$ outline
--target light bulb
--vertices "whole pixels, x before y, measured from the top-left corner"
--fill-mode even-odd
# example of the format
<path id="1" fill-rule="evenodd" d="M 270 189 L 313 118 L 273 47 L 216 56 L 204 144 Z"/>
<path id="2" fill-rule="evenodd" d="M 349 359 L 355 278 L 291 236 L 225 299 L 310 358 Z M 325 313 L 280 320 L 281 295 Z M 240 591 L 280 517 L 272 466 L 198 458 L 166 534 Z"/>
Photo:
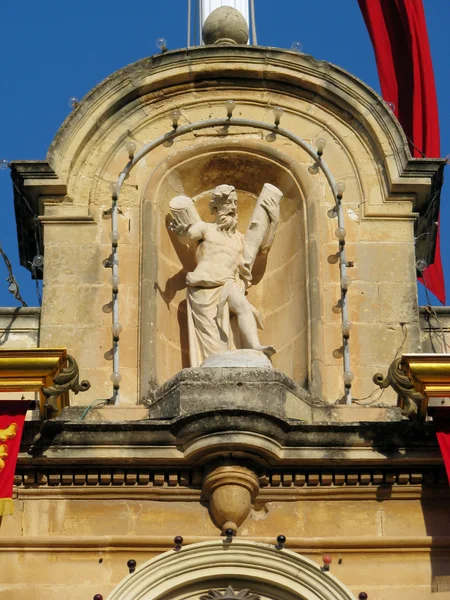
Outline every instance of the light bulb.
<path id="1" fill-rule="evenodd" d="M 345 371 L 343 375 L 343 379 L 346 386 L 349 387 L 350 387 L 352 382 L 353 382 L 354 378 L 355 377 L 353 372 L 351 371 Z"/>
<path id="2" fill-rule="evenodd" d="M 110 182 L 109 184 L 109 188 L 111 195 L 113 198 L 117 198 L 118 194 L 117 187 L 117 183 L 115 182 Z"/>
<path id="3" fill-rule="evenodd" d="M 120 233 L 118 231 L 114 230 L 109 233 L 109 237 L 112 243 L 113 242 L 115 244 L 119 241 L 120 237 Z"/>
<path id="4" fill-rule="evenodd" d="M 70 97 L 68 101 L 68 103 L 69 107 L 73 109 L 77 107 L 79 105 L 79 101 L 78 98 L 74 97 Z"/>
<path id="5" fill-rule="evenodd" d="M 278 125 L 284 112 L 284 110 L 282 107 L 278 106 L 277 106 L 273 108 L 273 112 L 275 120 L 275 125 Z"/>
<path id="6" fill-rule="evenodd" d="M 156 43 L 157 48 L 161 50 L 161 52 L 163 52 L 167 51 L 167 43 L 165 38 L 161 37 L 157 38 L 155 43 Z"/>
<path id="7" fill-rule="evenodd" d="M 41 255 L 39 254 L 35 256 L 34 257 L 32 261 L 32 266 L 36 268 L 40 268 L 43 266 L 44 262 L 44 257 Z"/>
<path id="8" fill-rule="evenodd" d="M 423 272 L 428 266 L 427 262 L 423 259 L 418 259 L 416 262 L 416 269 L 421 272 Z"/>
<path id="9" fill-rule="evenodd" d="M 353 326 L 353 324 L 352 322 L 348 320 L 344 320 L 342 323 L 341 327 L 342 329 L 342 333 L 345 335 L 343 336 L 348 336 Z"/>
<path id="10" fill-rule="evenodd" d="M 317 163 L 315 163 L 309 167 L 308 170 L 309 173 L 315 175 L 319 172 L 319 167 Z"/>
<path id="11" fill-rule="evenodd" d="M 236 106 L 236 102 L 235 101 L 230 99 L 231 100 L 227 100 L 225 104 L 228 118 L 230 118 Z"/>
<path id="12" fill-rule="evenodd" d="M 337 216 L 337 211 L 335 207 L 333 207 L 327 211 L 327 215 L 330 219 L 332 218 L 336 218 Z"/>
<path id="13" fill-rule="evenodd" d="M 322 138 L 318 138 L 316 142 L 316 146 L 318 151 L 318 153 L 323 153 L 324 148 L 325 148 L 327 143 L 326 139 L 321 137 Z"/>
<path id="14" fill-rule="evenodd" d="M 335 190 L 337 194 L 338 195 L 342 195 L 344 192 L 346 188 L 345 183 L 341 182 L 337 182 L 335 186 Z"/>
<path id="15" fill-rule="evenodd" d="M 332 561 L 332 557 L 330 555 L 324 554 L 322 558 L 324 564 L 326 565 L 330 565 Z"/>
<path id="16" fill-rule="evenodd" d="M 346 291 L 351 284 L 352 282 L 351 278 L 346 275 L 341 278 L 341 288 Z"/>
<path id="17" fill-rule="evenodd" d="M 387 102 L 387 104 L 393 113 L 395 111 L 396 107 L 394 103 L 392 102 Z"/>
<path id="18" fill-rule="evenodd" d="M 113 372 L 110 377 L 110 379 L 114 385 L 114 386 L 118 386 L 120 383 L 122 379 L 122 375 L 118 372 Z"/>
<path id="19" fill-rule="evenodd" d="M 113 288 L 113 289 L 117 289 L 120 283 L 120 279 L 118 275 L 114 275 L 110 278 L 110 282 Z"/>
<path id="20" fill-rule="evenodd" d="M 301 53 L 303 49 L 303 47 L 302 43 L 298 41 L 294 41 L 292 44 L 290 50 L 296 52 Z"/>
<path id="21" fill-rule="evenodd" d="M 337 229 L 336 227 L 335 233 L 336 237 L 341 241 L 345 241 L 346 231 L 343 227 L 338 227 Z"/>
<path id="22" fill-rule="evenodd" d="M 112 333 L 114 337 L 118 337 L 122 330 L 122 325 L 119 323 L 113 323 L 112 326 Z"/>
<path id="23" fill-rule="evenodd" d="M 176 109 L 175 109 L 170 112 L 170 116 L 172 121 L 173 128 L 176 129 L 178 126 L 178 122 L 181 116 L 181 114 L 180 110 Z"/>
<path id="24" fill-rule="evenodd" d="M 132 159 L 135 153 L 136 149 L 136 143 L 130 140 L 126 143 L 125 147 L 127 151 L 129 158 Z"/>
<path id="25" fill-rule="evenodd" d="M 10 166 L 10 162 L 6 159 L 0 159 L 0 170 L 5 170 L 9 168 Z"/>
<path id="26" fill-rule="evenodd" d="M 445 157 L 445 161 L 447 165 L 450 165 L 450 154 L 447 154 Z"/>

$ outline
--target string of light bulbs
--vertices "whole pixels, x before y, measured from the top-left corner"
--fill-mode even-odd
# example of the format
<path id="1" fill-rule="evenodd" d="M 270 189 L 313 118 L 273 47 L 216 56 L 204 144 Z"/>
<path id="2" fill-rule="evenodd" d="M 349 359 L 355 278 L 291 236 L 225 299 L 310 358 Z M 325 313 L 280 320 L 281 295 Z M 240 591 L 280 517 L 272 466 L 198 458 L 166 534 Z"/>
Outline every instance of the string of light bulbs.
<path id="1" fill-rule="evenodd" d="M 112 245 L 111 262 L 112 308 L 113 370 L 111 377 L 113 388 L 112 405 L 120 402 L 119 393 L 122 376 L 120 372 L 119 353 L 120 334 L 122 329 L 119 319 L 119 271 L 118 244 L 120 236 L 118 229 L 118 201 L 123 183 L 136 164 L 151 151 L 170 140 L 193 131 L 214 127 L 227 127 L 231 125 L 256 128 L 268 131 L 274 136 L 279 135 L 290 140 L 307 152 L 314 162 L 308 171 L 313 175 L 322 171 L 328 183 L 333 195 L 338 226 L 335 231 L 339 246 L 339 267 L 341 298 L 341 317 L 344 395 L 346 404 L 351 404 L 352 400 L 351 386 L 354 378 L 350 362 L 350 333 L 352 326 L 349 316 L 347 294 L 351 281 L 347 274 L 348 263 L 346 258 L 345 243 L 346 234 L 342 202 L 345 189 L 344 182 L 336 182 L 331 172 L 322 158 L 326 143 L 325 138 L 319 138 L 316 142 L 317 151 L 301 138 L 288 130 L 279 127 L 284 111 L 280 106 L 271 107 L 274 118 L 274 124 L 247 119 L 233 118 L 236 102 L 230 99 L 225 102 L 226 118 L 209 119 L 183 125 L 179 124 L 182 115 L 179 109 L 172 110 L 168 115 L 173 128 L 155 140 L 149 142 L 136 152 L 136 143 L 127 140 L 126 147 L 130 160 L 118 176 L 117 181 L 111 184 L 112 213 L 110 238 Z"/>

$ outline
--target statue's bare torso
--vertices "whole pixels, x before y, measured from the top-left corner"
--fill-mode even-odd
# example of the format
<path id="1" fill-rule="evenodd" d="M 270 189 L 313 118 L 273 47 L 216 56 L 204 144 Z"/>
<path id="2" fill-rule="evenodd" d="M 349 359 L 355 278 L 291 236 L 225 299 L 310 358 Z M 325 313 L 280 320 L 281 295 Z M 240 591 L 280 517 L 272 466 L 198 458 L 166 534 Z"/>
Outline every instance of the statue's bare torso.
<path id="1" fill-rule="evenodd" d="M 189 234 L 190 238 L 200 241 L 196 252 L 197 266 L 195 270 L 187 275 L 187 284 L 191 286 L 206 287 L 216 287 L 231 279 L 235 280 L 242 260 L 244 236 L 238 231 L 232 233 L 219 230 L 217 224 L 200 222 L 191 227 Z"/>

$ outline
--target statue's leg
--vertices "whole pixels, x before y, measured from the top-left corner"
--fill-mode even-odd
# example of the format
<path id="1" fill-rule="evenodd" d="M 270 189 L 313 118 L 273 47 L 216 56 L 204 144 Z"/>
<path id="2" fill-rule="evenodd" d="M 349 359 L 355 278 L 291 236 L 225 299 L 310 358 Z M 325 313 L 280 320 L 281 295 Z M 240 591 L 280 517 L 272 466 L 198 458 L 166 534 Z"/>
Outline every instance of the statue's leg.
<path id="1" fill-rule="evenodd" d="M 242 290 L 237 285 L 233 285 L 228 297 L 229 310 L 236 315 L 238 322 L 239 329 L 241 333 L 242 348 L 246 348 L 259 350 L 270 356 L 276 352 L 272 346 L 262 346 L 259 340 L 256 320 L 251 306 Z"/>

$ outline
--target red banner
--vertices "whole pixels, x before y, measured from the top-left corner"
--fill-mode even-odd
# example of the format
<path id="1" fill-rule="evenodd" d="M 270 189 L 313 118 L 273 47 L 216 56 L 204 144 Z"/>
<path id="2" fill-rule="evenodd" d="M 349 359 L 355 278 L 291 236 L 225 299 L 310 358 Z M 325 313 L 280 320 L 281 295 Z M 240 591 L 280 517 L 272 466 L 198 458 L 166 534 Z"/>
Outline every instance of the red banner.
<path id="1" fill-rule="evenodd" d="M 358 0 L 374 49 L 381 89 L 384 100 L 395 105 L 394 111 L 410 142 L 410 147 L 413 157 L 424 157 L 436 158 L 440 157 L 440 143 L 438 109 L 432 62 L 422 0 Z M 422 281 L 426 287 L 445 305 L 445 287 L 441 261 L 439 233 L 438 227 L 434 262 L 424 271 Z"/>
<path id="2" fill-rule="evenodd" d="M 0 516 L 13 514 L 13 510 L 12 491 L 16 464 L 20 446 L 26 412 L 29 406 L 29 401 L 0 401 Z"/>
<path id="3" fill-rule="evenodd" d="M 450 484 L 450 420 L 447 418 L 440 418 L 437 414 L 433 419 L 436 429 L 436 434 L 446 470 L 448 479 Z"/>

